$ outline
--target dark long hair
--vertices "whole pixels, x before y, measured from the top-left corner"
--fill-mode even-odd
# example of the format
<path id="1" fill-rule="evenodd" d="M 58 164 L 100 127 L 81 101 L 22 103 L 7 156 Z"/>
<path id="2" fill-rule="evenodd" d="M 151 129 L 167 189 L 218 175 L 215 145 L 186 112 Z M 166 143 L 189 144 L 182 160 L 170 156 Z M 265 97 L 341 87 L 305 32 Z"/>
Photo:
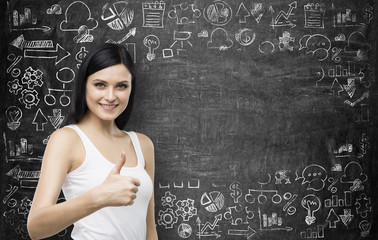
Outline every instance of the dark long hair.
<path id="1" fill-rule="evenodd" d="M 119 64 L 124 64 L 133 77 L 131 83 L 132 87 L 127 108 L 114 120 L 118 128 L 123 129 L 126 125 L 130 117 L 133 108 L 136 82 L 133 60 L 132 58 L 124 46 L 118 44 L 104 43 L 97 46 L 89 52 L 82 62 L 75 80 L 72 101 L 70 111 L 65 124 L 74 124 L 80 122 L 85 115 L 88 109 L 86 101 L 86 87 L 87 77 L 96 72 L 111 66 Z"/>

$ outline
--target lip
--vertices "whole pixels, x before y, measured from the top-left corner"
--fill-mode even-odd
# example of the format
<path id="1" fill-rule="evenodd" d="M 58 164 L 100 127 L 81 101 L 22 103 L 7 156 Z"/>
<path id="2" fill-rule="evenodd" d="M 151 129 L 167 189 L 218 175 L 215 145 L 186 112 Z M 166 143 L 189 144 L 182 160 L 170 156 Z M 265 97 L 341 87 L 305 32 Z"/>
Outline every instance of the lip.
<path id="1" fill-rule="evenodd" d="M 99 104 L 104 110 L 109 111 L 113 110 L 119 105 L 117 104 L 103 104 L 99 103 Z"/>

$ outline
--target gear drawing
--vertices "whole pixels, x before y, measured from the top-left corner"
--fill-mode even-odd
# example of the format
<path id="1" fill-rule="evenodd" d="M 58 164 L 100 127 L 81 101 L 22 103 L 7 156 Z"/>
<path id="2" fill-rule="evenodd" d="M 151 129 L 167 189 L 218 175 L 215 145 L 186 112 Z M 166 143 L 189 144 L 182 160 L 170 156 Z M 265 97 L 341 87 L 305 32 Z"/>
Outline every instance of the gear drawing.
<path id="1" fill-rule="evenodd" d="M 166 194 L 161 198 L 162 202 L 162 205 L 165 206 L 173 207 L 174 203 L 175 199 L 176 201 L 176 196 L 172 194 L 168 191 L 164 193 Z"/>
<path id="2" fill-rule="evenodd" d="M 182 217 L 184 221 L 188 221 L 192 216 L 197 215 L 197 208 L 194 207 L 194 200 L 190 199 L 186 199 L 188 200 L 181 200 L 176 203 L 176 206 L 179 208 L 175 211 L 177 215 Z"/>
<path id="3" fill-rule="evenodd" d="M 159 225 L 164 225 L 166 229 L 174 228 L 173 227 L 176 222 L 177 224 L 178 219 L 176 215 L 174 214 L 173 209 L 169 208 L 163 211 L 161 209 L 158 214 L 159 217 L 158 222 Z"/>
<path id="4" fill-rule="evenodd" d="M 27 109 L 30 109 L 33 105 L 37 106 L 40 100 L 38 97 L 38 92 L 35 90 L 30 90 L 24 89 L 21 93 L 22 97 L 20 98 L 19 99 L 20 102 L 24 104 Z"/>
<path id="5" fill-rule="evenodd" d="M 15 79 L 12 81 L 8 81 L 7 86 L 8 84 L 9 92 L 15 94 L 13 95 L 18 95 L 19 91 L 20 91 L 24 88 L 23 87 L 19 82 L 19 79 Z"/>
<path id="6" fill-rule="evenodd" d="M 35 70 L 31 67 L 28 67 L 25 71 L 25 73 L 22 78 L 22 83 L 28 85 L 28 89 L 34 89 L 35 86 L 37 86 L 41 87 L 43 84 L 42 78 L 43 72 L 40 70 L 39 69 Z"/>

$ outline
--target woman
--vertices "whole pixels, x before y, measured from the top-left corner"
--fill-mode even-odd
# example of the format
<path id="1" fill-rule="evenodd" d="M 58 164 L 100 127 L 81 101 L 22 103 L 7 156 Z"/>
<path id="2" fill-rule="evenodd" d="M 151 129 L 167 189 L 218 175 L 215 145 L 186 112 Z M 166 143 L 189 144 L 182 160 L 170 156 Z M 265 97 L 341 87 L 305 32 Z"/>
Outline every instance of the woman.
<path id="1" fill-rule="evenodd" d="M 74 223 L 71 238 L 81 240 L 91 239 L 132 240 L 158 239 L 155 226 L 153 185 L 154 177 L 154 151 L 153 144 L 147 136 L 138 133 L 121 131 L 128 121 L 132 110 L 135 87 L 135 78 L 132 58 L 123 46 L 109 43 L 100 45 L 91 51 L 82 63 L 76 81 L 71 111 L 68 119 L 71 124 L 54 132 L 51 136 L 44 153 L 40 177 L 28 218 L 28 231 L 32 239 L 39 239 L 54 235 Z M 58 204 L 56 203 L 62 188 L 66 201 Z"/>

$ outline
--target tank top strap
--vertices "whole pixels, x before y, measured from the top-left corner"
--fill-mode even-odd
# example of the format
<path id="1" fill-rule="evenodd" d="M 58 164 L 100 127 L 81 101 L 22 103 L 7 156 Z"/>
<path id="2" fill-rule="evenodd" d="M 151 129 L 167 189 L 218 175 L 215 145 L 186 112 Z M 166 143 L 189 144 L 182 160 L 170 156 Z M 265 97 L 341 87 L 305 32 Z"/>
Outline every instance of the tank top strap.
<path id="1" fill-rule="evenodd" d="M 140 143 L 138 137 L 136 133 L 132 131 L 128 131 L 128 132 L 125 131 L 130 137 L 133 145 L 136 152 L 137 157 L 138 161 L 138 165 L 142 167 L 143 168 L 145 167 L 145 163 L 143 153 L 141 149 Z"/>
<path id="2" fill-rule="evenodd" d="M 90 150 L 88 148 L 93 145 L 91 145 L 91 141 L 90 140 L 82 130 L 75 124 L 70 124 L 72 125 L 68 125 L 64 127 L 68 127 L 76 131 L 76 132 L 79 136 L 83 144 L 86 151 Z"/>

